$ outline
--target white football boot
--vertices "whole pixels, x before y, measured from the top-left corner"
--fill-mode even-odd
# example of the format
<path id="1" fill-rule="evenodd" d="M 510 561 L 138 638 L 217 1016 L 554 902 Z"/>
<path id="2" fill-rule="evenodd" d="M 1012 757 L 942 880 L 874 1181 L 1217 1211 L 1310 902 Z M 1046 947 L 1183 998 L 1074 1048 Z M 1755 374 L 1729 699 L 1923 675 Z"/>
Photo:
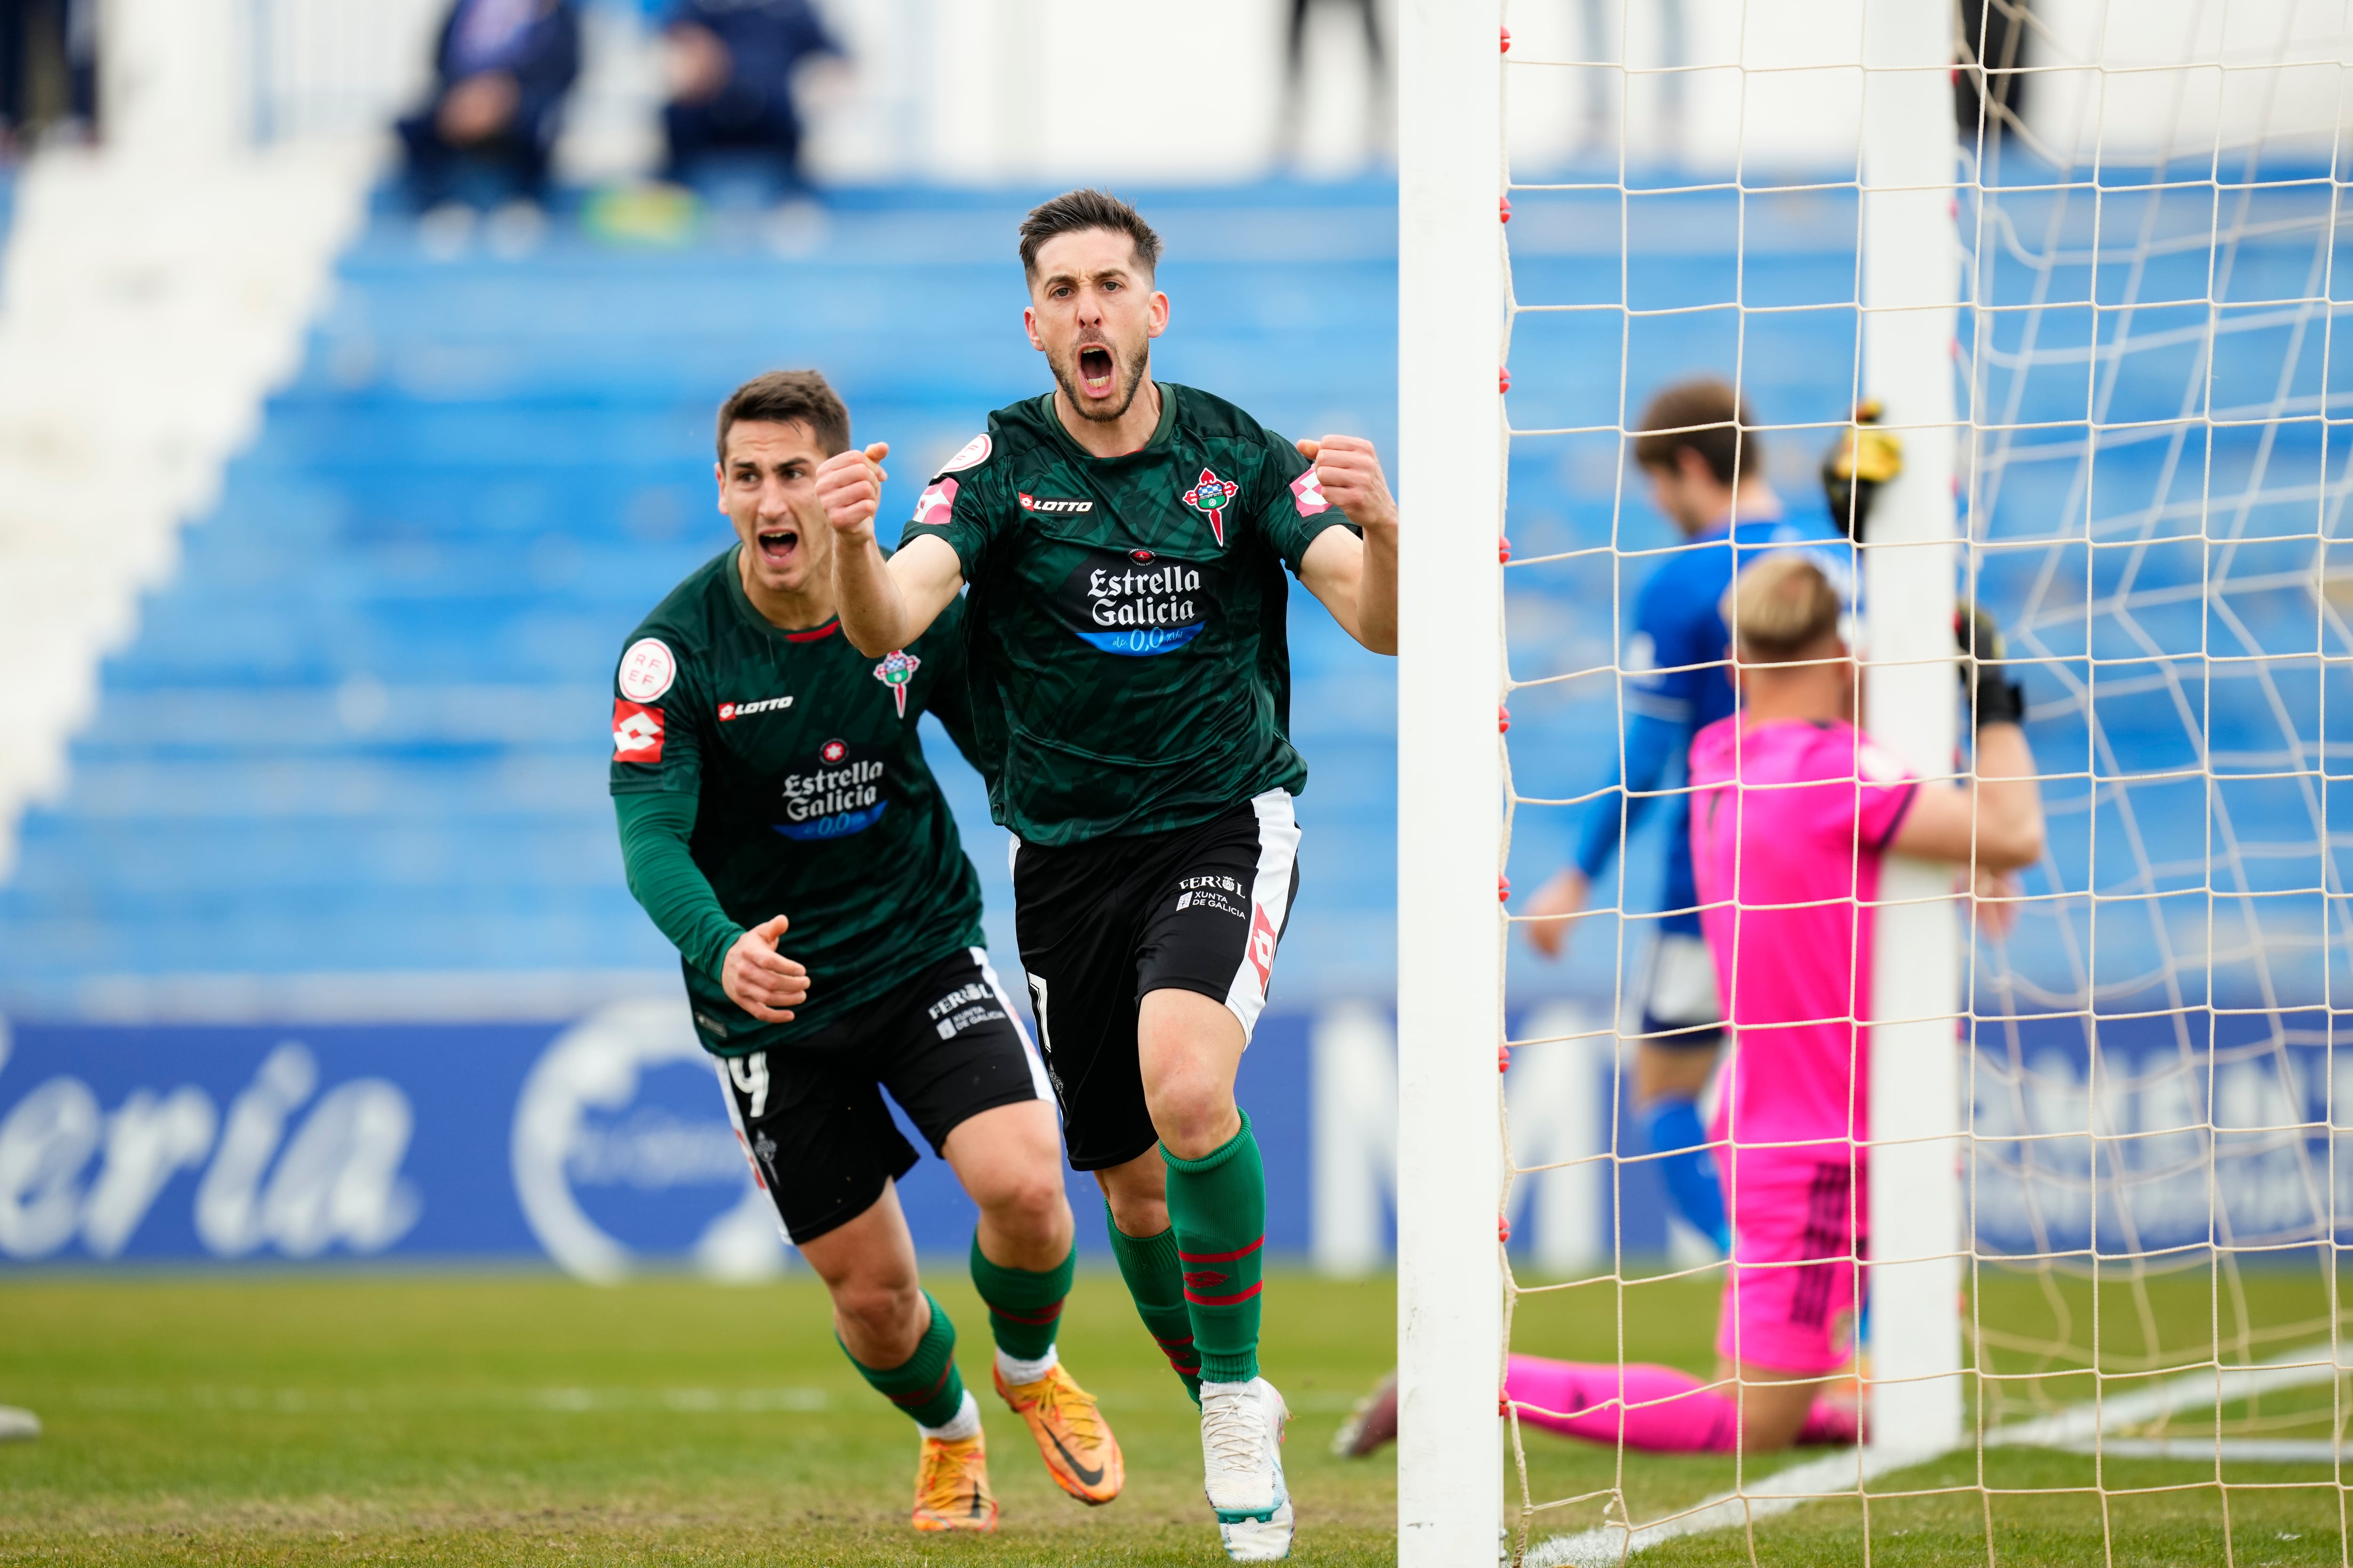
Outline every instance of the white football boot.
<path id="1" fill-rule="evenodd" d="M 1203 1383 L 1201 1404 L 1206 1494 L 1218 1518 L 1221 1539 L 1231 1559 L 1237 1562 L 1277 1562 L 1289 1557 L 1295 1517 L 1285 1484 L 1280 1452 L 1289 1413 L 1280 1394 L 1262 1376 L 1245 1384 Z"/>

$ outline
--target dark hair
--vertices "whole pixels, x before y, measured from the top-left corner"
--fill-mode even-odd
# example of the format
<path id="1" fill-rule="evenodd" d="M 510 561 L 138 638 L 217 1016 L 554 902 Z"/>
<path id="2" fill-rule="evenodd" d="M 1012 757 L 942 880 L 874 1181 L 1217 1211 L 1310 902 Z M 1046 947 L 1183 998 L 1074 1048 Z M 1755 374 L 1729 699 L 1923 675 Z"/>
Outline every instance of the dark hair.
<path id="1" fill-rule="evenodd" d="M 1162 249 L 1160 237 L 1131 205 L 1107 191 L 1091 188 L 1070 191 L 1031 209 L 1019 226 L 1019 254 L 1027 278 L 1036 279 L 1038 252 L 1047 241 L 1064 234 L 1097 229 L 1126 234 L 1133 243 L 1136 258 L 1148 279 L 1155 274 Z"/>
<path id="2" fill-rule="evenodd" d="M 720 462 L 726 462 L 726 443 L 733 426 L 740 421 L 778 423 L 799 422 L 808 428 L 827 456 L 836 455 L 849 447 L 850 429 L 849 411 L 820 373 L 813 370 L 769 372 L 741 385 L 722 405 L 717 416 L 716 446 Z"/>
<path id="3" fill-rule="evenodd" d="M 1694 450 L 1703 458 L 1717 482 L 1730 487 L 1740 478 L 1755 475 L 1763 468 L 1764 454 L 1761 441 L 1750 427 L 1754 421 L 1746 402 L 1730 384 L 1708 376 L 1674 384 L 1655 394 L 1642 413 L 1633 447 L 1636 462 L 1646 468 L 1675 468 L 1680 449 Z"/>

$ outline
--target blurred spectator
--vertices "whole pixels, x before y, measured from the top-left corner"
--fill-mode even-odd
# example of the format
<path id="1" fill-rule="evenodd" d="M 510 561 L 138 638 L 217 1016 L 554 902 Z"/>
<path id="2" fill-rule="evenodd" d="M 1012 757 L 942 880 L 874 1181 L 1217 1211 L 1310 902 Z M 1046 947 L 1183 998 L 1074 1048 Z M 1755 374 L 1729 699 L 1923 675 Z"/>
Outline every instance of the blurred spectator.
<path id="1" fill-rule="evenodd" d="M 1279 121 L 1278 142 L 1295 156 L 1303 122 L 1308 18 L 1317 0 L 1293 0 L 1288 27 L 1285 63 L 1285 94 Z M 1376 0 L 1345 0 L 1359 15 L 1369 68 L 1376 138 L 1387 136 L 1389 92 L 1386 80 L 1387 60 Z"/>
<path id="2" fill-rule="evenodd" d="M 434 93 L 425 108 L 397 123 L 406 151 L 411 187 L 420 206 L 432 206 L 455 195 L 460 173 L 470 163 L 501 176 L 514 195 L 535 201 L 543 192 L 565 100 L 580 70 L 579 23 L 573 0 L 455 0 L 438 35 Z"/>
<path id="3" fill-rule="evenodd" d="M 94 123 L 96 109 L 96 53 L 99 0 L 0 0 L 0 159 L 29 151 L 37 135 L 87 138 Z"/>
<path id="4" fill-rule="evenodd" d="M 671 100 L 663 110 L 669 151 L 668 178 L 684 184 L 698 161 L 712 153 L 742 152 L 772 156 L 788 188 L 800 185 L 799 157 L 803 130 L 793 87 L 794 72 L 811 56 L 843 54 L 807 0 L 675 0 L 665 26 L 670 47 Z"/>

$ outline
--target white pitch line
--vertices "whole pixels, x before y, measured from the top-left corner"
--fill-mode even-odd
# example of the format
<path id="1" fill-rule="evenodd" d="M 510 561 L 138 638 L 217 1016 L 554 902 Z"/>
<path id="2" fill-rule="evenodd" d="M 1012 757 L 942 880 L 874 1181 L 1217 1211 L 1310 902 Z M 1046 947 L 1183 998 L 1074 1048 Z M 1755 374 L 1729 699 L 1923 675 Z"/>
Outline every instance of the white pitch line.
<path id="1" fill-rule="evenodd" d="M 1877 1446 L 1841 1450 L 1772 1474 L 1743 1489 L 1715 1494 L 1687 1510 L 1637 1527 L 1605 1525 L 1571 1535 L 1557 1535 L 1531 1546 L 1524 1560 L 1526 1568 L 1603 1568 L 1675 1538 L 1744 1525 L 1788 1511 L 1805 1501 L 1857 1496 L 1869 1482 L 1884 1474 L 1934 1458 L 1947 1450 Z M 1987 1433 L 1984 1445 L 2081 1448 L 2109 1430 L 2149 1421 L 2182 1408 L 2196 1395 L 2200 1407 L 2213 1407 L 2269 1390 L 2326 1381 L 2352 1369 L 2337 1363 L 2334 1346 L 2325 1341 L 2250 1369 L 2195 1371 L 2148 1388 Z M 2327 1462 L 2334 1445 L 2239 1440 L 2225 1443 L 2222 1453 L 2230 1458 Z M 2211 1458 L 2215 1450 L 2212 1437 L 2132 1440 L 2132 1457 Z M 2178 1445 L 2191 1452 L 2155 1454 Z M 2109 1444 L 2107 1453 L 2126 1454 L 2121 1444 Z"/>

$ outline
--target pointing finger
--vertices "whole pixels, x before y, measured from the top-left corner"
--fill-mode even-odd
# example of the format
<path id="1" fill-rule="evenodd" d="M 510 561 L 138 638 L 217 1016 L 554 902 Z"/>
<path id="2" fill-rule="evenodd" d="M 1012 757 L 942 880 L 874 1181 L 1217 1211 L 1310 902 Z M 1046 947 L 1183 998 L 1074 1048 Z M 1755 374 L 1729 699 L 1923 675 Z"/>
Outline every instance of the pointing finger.
<path id="1" fill-rule="evenodd" d="M 864 455 L 869 461 L 878 463 L 888 456 L 890 449 L 888 442 L 876 442 L 868 445 L 864 449 Z"/>

